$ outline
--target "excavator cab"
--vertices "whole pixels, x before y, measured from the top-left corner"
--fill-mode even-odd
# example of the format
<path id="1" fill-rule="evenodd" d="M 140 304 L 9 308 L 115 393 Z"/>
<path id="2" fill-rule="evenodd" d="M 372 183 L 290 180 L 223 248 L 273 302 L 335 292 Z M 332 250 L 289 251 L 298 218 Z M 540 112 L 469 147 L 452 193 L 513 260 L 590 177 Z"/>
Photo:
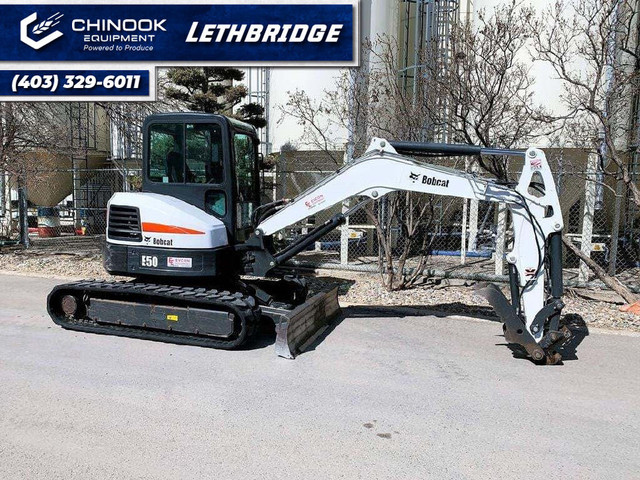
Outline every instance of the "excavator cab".
<path id="1" fill-rule="evenodd" d="M 251 232 L 251 215 L 260 204 L 260 183 L 258 146 L 259 142 L 255 128 L 248 124 L 220 115 L 192 113 L 152 114 L 144 123 L 143 179 L 142 186 L 143 192 L 166 195 L 186 202 L 221 220 L 225 225 L 231 243 L 243 243 Z"/>

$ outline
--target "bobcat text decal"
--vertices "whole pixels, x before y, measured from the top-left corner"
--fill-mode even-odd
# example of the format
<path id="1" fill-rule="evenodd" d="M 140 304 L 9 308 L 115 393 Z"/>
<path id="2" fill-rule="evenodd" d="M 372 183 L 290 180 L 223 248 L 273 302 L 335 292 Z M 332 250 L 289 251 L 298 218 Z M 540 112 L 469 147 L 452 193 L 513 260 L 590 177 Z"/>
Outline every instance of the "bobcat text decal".
<path id="1" fill-rule="evenodd" d="M 436 186 L 446 188 L 448 188 L 450 180 L 448 179 L 440 179 L 434 176 L 424 175 L 423 174 L 421 182 L 423 184 Z M 415 173 L 410 172 L 410 176 L 409 177 L 413 184 L 418 180 L 420 175 Z"/>

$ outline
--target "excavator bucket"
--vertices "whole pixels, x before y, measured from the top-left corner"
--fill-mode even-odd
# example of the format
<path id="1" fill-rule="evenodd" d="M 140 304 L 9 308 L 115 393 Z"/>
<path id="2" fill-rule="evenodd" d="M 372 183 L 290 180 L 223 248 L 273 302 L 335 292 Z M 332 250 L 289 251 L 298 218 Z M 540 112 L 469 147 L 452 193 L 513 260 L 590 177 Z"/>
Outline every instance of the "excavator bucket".
<path id="1" fill-rule="evenodd" d="M 537 343 L 502 292 L 495 284 L 485 284 L 476 289 L 476 293 L 484 297 L 492 306 L 502 321 L 505 338 L 508 343 L 521 345 L 535 362 L 551 365 L 561 363 L 562 356 L 554 350 L 561 346 L 571 338 L 571 331 L 565 325 L 558 331 L 550 331 Z"/>
<path id="2" fill-rule="evenodd" d="M 275 347 L 277 356 L 292 359 L 317 339 L 328 327 L 341 310 L 338 303 L 338 286 L 329 291 L 318 293 L 299 306 L 292 310 L 288 310 L 272 307 L 262 307 L 262 312 L 274 321 L 276 333 L 276 340 Z"/>

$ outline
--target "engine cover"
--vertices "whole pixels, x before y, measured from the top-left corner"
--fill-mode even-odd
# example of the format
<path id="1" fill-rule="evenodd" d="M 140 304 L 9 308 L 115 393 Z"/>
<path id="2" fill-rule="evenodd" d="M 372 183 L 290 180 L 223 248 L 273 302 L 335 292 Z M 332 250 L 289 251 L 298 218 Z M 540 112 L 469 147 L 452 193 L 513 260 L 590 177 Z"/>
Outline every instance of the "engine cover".
<path id="1" fill-rule="evenodd" d="M 162 249 L 216 249 L 229 245 L 227 230 L 223 222 L 219 219 L 190 204 L 170 196 L 152 193 L 139 193 L 121 192 L 113 195 L 108 204 L 107 233 L 107 243 L 117 245 L 140 246 Z"/>

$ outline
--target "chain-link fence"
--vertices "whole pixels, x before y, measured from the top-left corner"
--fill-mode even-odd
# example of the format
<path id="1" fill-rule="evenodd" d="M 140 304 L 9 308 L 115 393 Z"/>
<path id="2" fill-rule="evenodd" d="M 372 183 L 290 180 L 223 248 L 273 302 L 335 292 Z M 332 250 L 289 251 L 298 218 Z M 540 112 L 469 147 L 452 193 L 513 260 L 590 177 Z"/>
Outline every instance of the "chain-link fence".
<path id="1" fill-rule="evenodd" d="M 505 255 L 512 237 L 505 205 L 489 202 L 395 192 L 350 216 L 348 223 L 318 241 L 308 250 L 297 256 L 295 262 L 306 266 L 375 272 L 390 268 L 404 272 L 409 277 L 426 275 L 489 280 L 505 280 Z M 17 243 L 26 228 L 31 246 L 72 251 L 77 243 L 98 241 L 103 238 L 106 226 L 106 205 L 113 192 L 136 190 L 140 184 L 140 170 L 119 168 L 45 170 L 34 173 L 21 182 L 7 173 L 0 176 L 0 243 Z M 597 156 L 574 150 L 549 150 L 547 154 L 556 180 L 567 234 L 578 247 L 611 274 L 633 289 L 640 289 L 640 213 L 631 199 L 624 183 L 618 180 Z M 300 151 L 280 154 L 273 170 L 263 173 L 263 200 L 294 197 L 335 171 L 342 164 L 343 152 L 318 152 Z M 565 279 L 569 285 L 584 284 L 595 280 L 591 271 L 573 253 L 564 251 Z M 322 212 L 281 233 L 281 241 L 288 242 L 353 204 L 345 203 Z M 451 159 L 431 159 L 430 161 L 464 170 L 474 169 L 470 161 Z M 510 168 L 516 179 L 521 165 L 515 161 Z M 632 173 L 638 175 L 637 169 L 631 164 Z"/>
<path id="2" fill-rule="evenodd" d="M 20 190 L 19 187 L 12 177 L 5 173 L 0 174 L 0 245 L 10 243 L 18 243 L 20 236 L 19 194 Z"/>
<path id="3" fill-rule="evenodd" d="M 67 250 L 72 251 L 79 244 L 98 244 L 103 237 L 106 229 L 106 217 L 107 203 L 114 192 L 134 190 L 139 185 L 140 171 L 135 169 L 103 168 L 94 169 L 50 169 L 32 172 L 20 178 L 6 173 L 2 176 L 0 218 L 0 241 L 7 243 L 27 243 L 32 247 L 50 248 L 60 251 Z"/>
<path id="4" fill-rule="evenodd" d="M 512 235 L 507 207 L 499 203 L 415 194 L 393 193 L 351 216 L 347 223 L 296 257 L 296 264 L 314 267 L 375 272 L 401 269 L 408 278 L 428 275 L 483 280 L 506 280 L 506 265 L 505 254 L 509 249 Z M 610 273 L 634 290 L 640 289 L 640 213 L 631 199 L 624 183 L 616 179 L 615 171 L 598 157 L 579 150 L 549 149 L 547 153 L 559 194 L 566 232 L 575 245 Z M 279 198 L 295 196 L 335 171 L 335 154 L 298 151 L 279 155 L 273 175 L 275 181 L 274 196 Z M 564 249 L 565 282 L 569 285 L 598 284 L 593 274 L 575 254 Z M 345 204 L 316 215 L 286 231 L 282 240 L 289 241 L 350 206 Z M 471 171 L 475 168 L 469 160 L 443 159 L 430 159 L 429 162 Z M 514 159 L 508 168 L 516 181 L 523 162 Z"/>

